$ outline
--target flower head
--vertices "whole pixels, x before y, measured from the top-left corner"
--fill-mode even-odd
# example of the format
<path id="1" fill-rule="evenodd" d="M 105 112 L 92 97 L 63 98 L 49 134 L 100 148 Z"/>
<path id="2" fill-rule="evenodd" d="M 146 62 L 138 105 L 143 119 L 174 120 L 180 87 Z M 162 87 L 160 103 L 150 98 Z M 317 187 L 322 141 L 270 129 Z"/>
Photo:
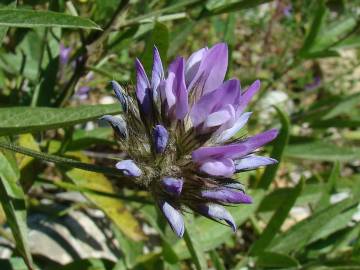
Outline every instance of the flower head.
<path id="1" fill-rule="evenodd" d="M 245 111 L 246 106 L 260 88 L 260 82 L 256 81 L 244 91 L 241 90 L 240 83 L 236 78 L 224 82 L 228 60 L 227 44 L 221 43 L 209 48 L 204 48 L 192 54 L 188 59 L 177 57 L 169 66 L 167 73 L 164 72 L 159 52 L 154 48 L 154 61 L 150 81 L 140 61 L 136 60 L 137 81 L 135 91 L 125 91 L 117 82 L 112 82 L 115 93 L 121 104 L 124 112 L 121 119 L 110 116 L 103 117 L 113 128 L 127 157 L 115 165 L 125 176 L 130 177 L 149 190 L 175 233 L 181 238 L 185 229 L 182 213 L 183 210 L 188 209 L 214 220 L 224 222 L 235 231 L 236 227 L 233 217 L 223 206 L 231 204 L 248 204 L 252 202 L 251 197 L 245 193 L 244 186 L 232 178 L 237 173 L 276 163 L 275 159 L 254 155 L 256 150 L 276 138 L 277 130 L 273 129 L 248 138 L 233 138 L 236 134 L 247 122 L 251 114 Z"/>

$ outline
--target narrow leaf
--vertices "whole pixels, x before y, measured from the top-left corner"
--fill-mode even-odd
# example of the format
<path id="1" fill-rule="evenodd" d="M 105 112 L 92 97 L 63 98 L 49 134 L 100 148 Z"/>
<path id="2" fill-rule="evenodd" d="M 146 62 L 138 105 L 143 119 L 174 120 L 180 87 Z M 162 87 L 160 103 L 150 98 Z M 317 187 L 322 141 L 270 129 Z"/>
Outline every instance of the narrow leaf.
<path id="1" fill-rule="evenodd" d="M 202 248 L 199 237 L 200 233 L 199 228 L 196 227 L 195 224 L 191 224 L 194 220 L 190 218 L 187 218 L 187 225 L 188 225 L 185 231 L 184 238 L 186 244 L 192 257 L 192 258 L 197 270 L 203 270 L 208 269 L 207 266 L 205 255 Z"/>
<path id="2" fill-rule="evenodd" d="M 270 185 L 275 177 L 278 169 L 280 165 L 284 151 L 288 143 L 290 130 L 290 121 L 287 115 L 278 107 L 274 106 L 280 118 L 281 124 L 281 128 L 278 136 L 274 144 L 273 149 L 270 156 L 278 161 L 278 163 L 271 166 L 267 166 L 260 180 L 258 185 L 260 188 L 267 189 Z"/>
<path id="3" fill-rule="evenodd" d="M 70 108 L 56 108 L 38 107 L 34 108 L 28 107 L 20 107 L 0 108 L 0 135 L 10 135 L 23 133 L 36 132 L 46 130 L 66 127 L 96 119 L 106 114 L 117 114 L 121 112 L 121 107 L 117 104 L 113 104 L 110 105 L 82 106 Z"/>
<path id="4" fill-rule="evenodd" d="M 287 219 L 288 215 L 296 200 L 300 194 L 303 188 L 304 184 L 302 180 L 298 185 L 287 193 L 287 197 L 273 215 L 265 229 L 258 240 L 253 244 L 250 250 L 250 254 L 255 255 L 260 253 L 265 250 L 272 240 L 276 235 L 279 231 L 283 223 Z"/>
<path id="5" fill-rule="evenodd" d="M 23 27 L 27 28 L 36 27 L 52 27 L 75 28 L 80 28 L 100 30 L 102 29 L 99 26 L 89 19 L 73 16 L 67 14 L 48 11 L 39 11 L 24 9 L 0 9 L 0 26 L 13 27 Z"/>
<path id="6" fill-rule="evenodd" d="M 298 223 L 282 234 L 281 234 L 274 239 L 270 245 L 270 250 L 276 252 L 289 253 L 295 250 L 298 250 L 314 241 L 319 238 L 314 238 L 318 233 L 322 231 L 323 227 L 331 220 L 346 210 L 352 209 L 357 207 L 358 201 L 358 197 L 353 199 L 348 199 L 344 200 L 339 203 L 330 206 L 321 211 L 314 214 L 308 218 Z"/>
<path id="7" fill-rule="evenodd" d="M 29 269 L 33 269 L 33 263 L 28 244 L 26 218 L 26 210 L 23 190 L 18 182 L 19 178 L 19 172 L 13 154 L 6 151 L 0 151 L 0 200 L 7 219 L 7 223 L 11 230 L 16 243 L 16 248 L 23 258 Z M 4 141 L 3 137 L 0 141 Z"/>
<path id="8" fill-rule="evenodd" d="M 330 200 L 331 194 L 340 175 L 340 163 L 336 161 L 331 171 L 325 187 L 321 196 L 318 202 L 317 201 L 316 211 L 320 211 L 329 206 L 330 204 Z"/>

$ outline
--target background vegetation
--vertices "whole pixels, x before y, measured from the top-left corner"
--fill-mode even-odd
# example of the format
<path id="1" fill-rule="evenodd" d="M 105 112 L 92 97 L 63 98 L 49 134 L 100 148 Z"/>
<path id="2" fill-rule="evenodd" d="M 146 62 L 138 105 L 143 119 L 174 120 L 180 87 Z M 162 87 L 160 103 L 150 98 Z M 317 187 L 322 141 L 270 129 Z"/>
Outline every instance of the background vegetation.
<path id="1" fill-rule="evenodd" d="M 360 128 L 360 66 L 360 3 L 356 0 L 203 0 L 130 0 L 23 0 L 15 1 L 1 0 L 0 5 L 0 199 L 2 207 L 0 214 L 0 269 L 194 269 L 360 269 Z M 239 77 L 244 87 L 257 78 L 262 80 L 262 90 L 250 107 L 254 114 L 247 130 L 250 135 L 274 126 L 280 128 L 280 137 L 266 149 L 272 157 L 281 160 L 280 164 L 263 170 L 239 175 L 239 179 L 247 185 L 255 203 L 229 209 L 240 227 L 235 235 L 226 227 L 201 217 L 187 216 L 188 239 L 177 239 L 156 210 L 146 192 L 112 175 L 115 159 L 120 157 L 111 129 L 95 119 L 105 114 L 121 113 L 108 84 L 113 78 L 126 86 L 134 83 L 133 64 L 135 57 L 140 56 L 146 68 L 150 68 L 152 45 L 157 44 L 164 62 L 168 63 L 177 55 L 189 55 L 192 51 L 221 41 L 227 42 L 231 53 L 228 77 Z"/>

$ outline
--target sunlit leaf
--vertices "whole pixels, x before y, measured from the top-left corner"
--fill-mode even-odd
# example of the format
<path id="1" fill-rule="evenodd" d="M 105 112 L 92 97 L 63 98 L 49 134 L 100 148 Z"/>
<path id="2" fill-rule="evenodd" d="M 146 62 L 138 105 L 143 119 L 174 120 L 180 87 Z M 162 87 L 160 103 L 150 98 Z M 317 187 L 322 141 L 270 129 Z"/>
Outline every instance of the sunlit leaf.
<path id="1" fill-rule="evenodd" d="M 26 209 L 23 190 L 21 188 L 18 181 L 19 179 L 19 171 L 13 153 L 6 151 L 0 151 L 0 200 L 7 219 L 7 223 L 11 229 L 16 245 L 17 250 L 22 257 L 29 268 L 32 268 L 33 263 L 28 244 L 28 237 L 26 221 Z M 6 139 L 0 138 L 3 142 Z"/>
<path id="2" fill-rule="evenodd" d="M 96 119 L 106 114 L 117 114 L 121 112 L 121 107 L 117 104 L 113 104 L 111 105 L 103 105 L 89 106 L 89 105 L 70 108 L 54 108 L 38 107 L 34 108 L 30 107 L 22 107 L 0 108 L 0 135 L 17 134 L 23 133 L 36 132 L 51 129 L 61 128 Z"/>
<path id="3" fill-rule="evenodd" d="M 0 26 L 15 27 L 23 27 L 27 28 L 32 27 L 52 27 L 75 28 L 83 28 L 100 30 L 101 28 L 89 19 L 73 16 L 67 14 L 48 11 L 38 11 L 26 9 L 0 9 Z"/>

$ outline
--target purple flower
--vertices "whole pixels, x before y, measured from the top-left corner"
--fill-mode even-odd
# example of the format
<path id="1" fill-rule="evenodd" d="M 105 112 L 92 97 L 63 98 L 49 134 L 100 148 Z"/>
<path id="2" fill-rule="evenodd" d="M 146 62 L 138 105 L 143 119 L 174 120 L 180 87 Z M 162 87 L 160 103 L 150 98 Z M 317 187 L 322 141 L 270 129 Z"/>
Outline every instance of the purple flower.
<path id="1" fill-rule="evenodd" d="M 170 64 L 169 69 L 168 76 L 161 86 L 161 96 L 163 100 L 165 111 L 168 117 L 172 119 L 176 119 L 183 120 L 188 111 L 188 94 L 186 89 L 184 71 L 185 65 L 185 61 L 183 57 L 178 57 Z"/>
<path id="2" fill-rule="evenodd" d="M 163 153 L 167 145 L 168 141 L 169 135 L 165 127 L 161 125 L 156 125 L 153 131 L 153 137 L 155 149 L 156 153 Z"/>
<path id="3" fill-rule="evenodd" d="M 142 173 L 142 172 L 138 166 L 136 165 L 134 161 L 130 160 L 122 160 L 116 164 L 116 168 L 123 172 L 124 175 L 132 177 L 139 177 Z"/>
<path id="4" fill-rule="evenodd" d="M 126 122 L 120 117 L 115 117 L 110 115 L 106 115 L 102 117 L 101 116 L 100 120 L 104 120 L 106 121 L 110 124 L 114 131 L 117 136 L 122 139 L 126 139 L 128 136 L 126 125 Z"/>
<path id="5" fill-rule="evenodd" d="M 183 185 L 183 181 L 184 180 L 175 178 L 169 177 L 165 177 L 160 181 L 162 181 L 162 185 L 165 191 L 172 195 L 179 196 L 181 193 Z"/>
<path id="6" fill-rule="evenodd" d="M 118 134 L 117 138 L 121 141 L 122 150 L 127 153 L 129 159 L 118 162 L 115 166 L 125 175 L 134 178 L 135 182 L 148 189 L 173 230 L 179 237 L 183 236 L 185 227 L 182 215 L 183 210 L 190 209 L 206 217 L 225 223 L 235 230 L 236 226 L 232 216 L 223 206 L 229 204 L 249 204 L 253 200 L 246 193 L 242 184 L 231 178 L 234 174 L 264 166 L 275 164 L 276 160 L 254 154 L 258 149 L 276 138 L 278 132 L 274 129 L 249 137 L 238 139 L 236 135 L 249 119 L 251 112 L 246 112 L 246 107 L 260 88 L 260 81 L 256 81 L 243 91 L 237 78 L 224 81 L 228 62 L 227 44 L 219 43 L 210 48 L 203 48 L 192 54 L 188 59 L 177 57 L 169 66 L 165 73 L 158 51 L 154 47 L 151 82 L 148 78 L 140 61 L 136 60 L 137 83 L 134 97 L 115 82 L 111 82 L 115 93 L 124 109 L 123 119 L 125 124 L 115 117 L 109 116 L 104 117 Z"/>
<path id="7" fill-rule="evenodd" d="M 65 47 L 64 44 L 60 43 L 60 49 L 59 56 L 60 64 L 62 65 L 66 65 L 68 63 L 72 49 L 71 47 Z"/>
<path id="8" fill-rule="evenodd" d="M 317 89 L 321 84 L 321 78 L 319 76 L 315 76 L 312 82 L 309 83 L 305 85 L 305 89 L 309 91 L 311 91 Z"/>

